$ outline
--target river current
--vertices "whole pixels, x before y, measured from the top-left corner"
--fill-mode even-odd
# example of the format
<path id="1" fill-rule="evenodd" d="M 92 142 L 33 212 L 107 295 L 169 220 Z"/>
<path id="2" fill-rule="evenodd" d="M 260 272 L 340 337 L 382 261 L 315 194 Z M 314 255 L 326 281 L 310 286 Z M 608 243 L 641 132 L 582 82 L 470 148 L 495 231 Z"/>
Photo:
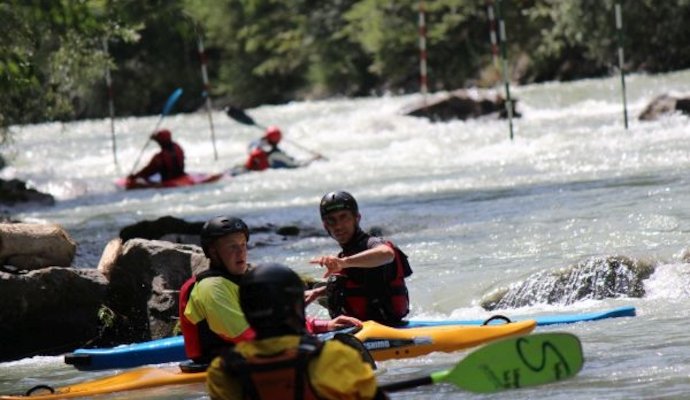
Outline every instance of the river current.
<path id="1" fill-rule="evenodd" d="M 511 316 L 588 312 L 626 305 L 637 307 L 637 317 L 541 328 L 536 331 L 566 331 L 580 336 L 587 361 L 578 377 L 557 384 L 487 396 L 472 395 L 440 384 L 394 394 L 394 399 L 489 398 L 503 396 L 515 399 L 673 399 L 690 397 L 690 335 L 686 329 L 690 297 L 690 266 L 682 258 L 690 243 L 690 126 L 688 116 L 670 115 L 653 122 L 638 122 L 637 115 L 658 94 L 690 91 L 690 70 L 661 75 L 627 76 L 629 129 L 624 128 L 619 77 L 512 87 L 522 118 L 514 120 L 515 138 L 511 142 L 506 120 L 484 119 L 438 123 L 402 115 L 401 110 L 421 98 L 414 95 L 302 102 L 246 110 L 259 124 L 280 126 L 288 140 L 319 152 L 327 158 L 297 170 L 269 170 L 189 188 L 124 192 L 114 187 L 113 180 L 128 173 L 159 116 L 115 120 L 119 167 L 113 162 L 109 119 L 13 127 L 15 140 L 5 151 L 12 164 L 0 174 L 4 178 L 17 177 L 58 198 L 56 206 L 15 210 L 13 215 L 21 220 L 60 223 L 79 244 L 75 267 L 94 268 L 104 245 L 128 224 L 170 215 L 197 222 L 219 214 L 239 215 L 251 225 L 298 225 L 319 228 L 318 201 L 325 192 L 345 188 L 359 199 L 363 228 L 378 227 L 408 254 L 415 273 L 409 280 L 412 303 L 411 317 L 429 319 L 482 319 L 495 312 Z M 593 256 L 621 255 L 654 261 L 657 270 L 645 282 L 645 297 L 579 301 L 574 304 L 536 304 L 518 309 L 485 312 L 478 304 L 484 294 L 522 280 L 538 271 L 559 269 Z M 262 134 L 257 128 L 236 123 L 219 111 L 213 114 L 218 155 L 215 161 L 207 114 L 166 116 L 162 124 L 186 150 L 188 171 L 220 172 L 245 159 L 247 144 Z M 35 357 L 0 364 L 0 394 L 17 393 L 39 383 L 59 386 L 114 372 L 80 373 L 62 363 L 62 357 Z M 279 261 L 316 278 L 323 272 L 307 263 L 312 256 L 337 253 L 336 243 L 327 237 L 285 240 L 282 244 L 250 249 L 250 261 Z M 414 359 L 382 362 L 379 378 L 383 383 L 413 377 L 451 366 L 464 356 L 464 351 L 450 354 L 436 353 Z M 202 385 L 143 391 L 134 397 L 206 399 Z M 282 148 L 300 159 L 309 159 L 310 153 L 286 142 Z M 144 152 L 143 163 L 155 150 L 151 144 Z M 312 305 L 309 312 L 326 316 L 324 310 Z M 111 398 L 133 398 L 131 393 Z"/>

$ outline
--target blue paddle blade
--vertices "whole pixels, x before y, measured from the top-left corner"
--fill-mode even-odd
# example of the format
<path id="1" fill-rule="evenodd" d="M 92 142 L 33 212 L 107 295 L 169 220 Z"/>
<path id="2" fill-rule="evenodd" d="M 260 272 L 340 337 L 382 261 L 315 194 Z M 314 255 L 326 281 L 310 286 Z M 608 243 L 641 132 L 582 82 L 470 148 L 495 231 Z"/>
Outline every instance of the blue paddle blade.
<path id="1" fill-rule="evenodd" d="M 167 115 L 171 110 L 174 105 L 181 96 L 183 94 L 183 90 L 182 88 L 178 88 L 170 95 L 166 102 L 162 112 L 161 115 Z"/>

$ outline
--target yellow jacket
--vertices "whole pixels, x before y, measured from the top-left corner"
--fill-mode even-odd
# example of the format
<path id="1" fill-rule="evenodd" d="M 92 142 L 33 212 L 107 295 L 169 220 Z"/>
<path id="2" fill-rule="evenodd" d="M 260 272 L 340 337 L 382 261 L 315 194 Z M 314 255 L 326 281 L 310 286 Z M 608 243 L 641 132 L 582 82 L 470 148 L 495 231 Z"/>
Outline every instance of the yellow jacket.
<path id="1" fill-rule="evenodd" d="M 332 340 L 324 343 L 323 347 L 319 355 L 308 364 L 308 376 L 312 386 L 317 395 L 323 399 L 346 400 L 374 399 L 377 389 L 377 385 L 375 377 L 370 365 L 364 362 L 356 350 L 336 340 Z M 237 377 L 230 376 L 225 372 L 222 357 L 216 357 L 207 371 L 207 389 L 212 399 L 221 399 L 226 400 L 243 399 L 243 390 L 240 382 Z M 301 336 L 291 335 L 239 343 L 234 350 L 245 358 L 275 355 L 289 349 L 297 349 Z M 293 393 L 286 393 L 286 398 L 290 397 Z"/>
<path id="2" fill-rule="evenodd" d="M 209 277 L 195 284 L 185 309 L 184 314 L 192 323 L 196 324 L 200 321 L 206 320 L 211 330 L 228 341 L 236 339 L 250 328 L 239 305 L 239 286 L 228 279 L 221 277 Z"/>

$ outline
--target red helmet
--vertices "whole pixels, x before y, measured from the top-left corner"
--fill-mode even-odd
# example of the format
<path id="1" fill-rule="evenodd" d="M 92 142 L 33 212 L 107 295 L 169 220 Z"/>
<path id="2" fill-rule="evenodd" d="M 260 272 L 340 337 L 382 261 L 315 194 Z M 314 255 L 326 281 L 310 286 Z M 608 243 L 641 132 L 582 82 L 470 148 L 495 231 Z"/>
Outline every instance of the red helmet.
<path id="1" fill-rule="evenodd" d="M 266 130 L 264 137 L 268 143 L 275 145 L 277 144 L 281 141 L 282 137 L 282 133 L 278 127 L 274 126 L 269 126 Z"/>
<path id="2" fill-rule="evenodd" d="M 159 143 L 169 143 L 172 141 L 172 137 L 171 132 L 167 129 L 162 129 L 151 135 L 151 139 L 152 139 Z"/>

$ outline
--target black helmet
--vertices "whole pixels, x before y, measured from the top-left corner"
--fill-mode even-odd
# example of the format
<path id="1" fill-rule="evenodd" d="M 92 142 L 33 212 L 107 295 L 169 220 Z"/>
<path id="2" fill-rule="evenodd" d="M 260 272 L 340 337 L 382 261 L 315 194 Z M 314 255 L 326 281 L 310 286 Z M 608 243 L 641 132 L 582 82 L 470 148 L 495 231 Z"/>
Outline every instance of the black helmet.
<path id="1" fill-rule="evenodd" d="M 298 275 L 289 267 L 276 263 L 264 263 L 252 268 L 242 277 L 239 287 L 239 298 L 241 308 L 249 325 L 256 331 L 258 337 L 263 338 L 291 334 L 302 334 L 306 332 L 305 320 L 304 284 Z"/>
<path id="2" fill-rule="evenodd" d="M 320 213 L 322 219 L 328 214 L 334 211 L 345 210 L 349 210 L 355 213 L 358 213 L 358 205 L 354 197 L 350 193 L 343 191 L 334 191 L 323 196 L 320 203 Z"/>
<path id="3" fill-rule="evenodd" d="M 243 233 L 248 241 L 249 239 L 249 229 L 245 222 L 238 218 L 227 216 L 218 216 L 207 221 L 203 226 L 200 233 L 200 238 L 201 246 L 206 256 L 209 256 L 208 250 L 208 246 L 215 240 L 226 235 L 239 232 Z"/>

